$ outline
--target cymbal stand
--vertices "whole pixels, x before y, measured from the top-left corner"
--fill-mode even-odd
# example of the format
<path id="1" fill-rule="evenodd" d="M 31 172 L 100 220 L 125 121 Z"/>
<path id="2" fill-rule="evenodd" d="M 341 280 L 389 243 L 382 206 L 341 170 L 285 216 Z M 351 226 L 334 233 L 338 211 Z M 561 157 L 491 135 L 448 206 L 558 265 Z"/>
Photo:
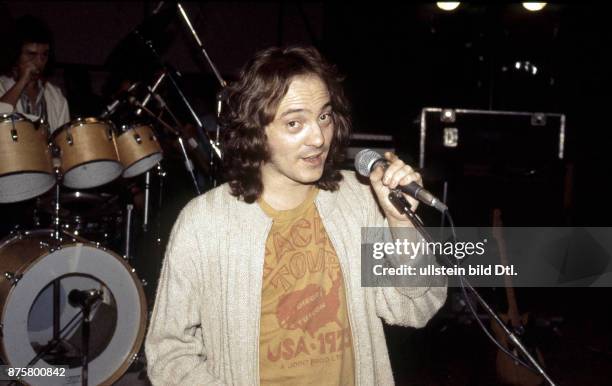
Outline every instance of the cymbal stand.
<path id="1" fill-rule="evenodd" d="M 178 72 L 165 65 L 162 59 L 153 45 L 152 41 L 145 38 L 137 29 L 133 32 L 143 41 L 145 45 L 156 59 L 158 63 L 165 72 L 168 79 L 177 93 L 180 99 L 199 128 L 203 130 L 208 140 L 208 146 L 214 150 L 214 153 L 220 161 L 222 157 L 222 152 L 215 142 L 209 136 L 197 114 L 176 80 L 176 76 L 181 76 Z"/>
<path id="2" fill-rule="evenodd" d="M 56 244 L 52 249 L 59 248 L 61 241 L 61 228 L 60 213 L 61 207 L 60 198 L 62 174 L 58 166 L 54 170 L 56 177 L 55 195 L 54 216 L 53 222 L 54 226 L 53 238 Z M 60 279 L 55 279 L 52 281 L 53 305 L 52 315 L 53 319 L 53 341 L 60 342 Z"/>
<path id="3" fill-rule="evenodd" d="M 158 122 L 166 129 L 175 135 L 178 143 L 181 150 L 182 155 L 184 159 L 184 164 L 187 170 L 190 175 L 193 184 L 197 194 L 202 194 L 195 175 L 193 163 L 188 155 L 184 144 L 184 140 L 180 132 L 168 124 L 163 120 L 142 104 L 136 101 L 135 100 L 134 104 L 156 120 Z M 172 117 L 177 118 L 173 115 L 172 113 Z"/>
<path id="4" fill-rule="evenodd" d="M 60 240 L 61 225 L 60 216 L 60 192 L 62 176 L 59 168 L 55 168 L 54 173 L 55 171 L 56 179 L 55 194 L 54 217 L 53 221 L 54 227 L 53 237 L 58 243 Z"/>
<path id="5" fill-rule="evenodd" d="M 202 42 L 195 30 L 185 10 L 179 1 L 177 2 L 177 6 L 184 22 L 194 38 L 195 41 L 203 55 L 206 61 L 211 68 L 215 76 L 220 84 L 221 88 L 225 88 L 227 85 L 226 81 L 223 79 L 220 73 L 208 54 L 202 43 Z"/>
<path id="6" fill-rule="evenodd" d="M 215 76 L 221 87 L 221 91 L 217 95 L 217 119 L 215 131 L 216 131 L 215 140 L 214 144 L 219 148 L 220 146 L 220 125 L 219 120 L 221 115 L 222 107 L 226 97 L 226 92 L 227 82 L 222 77 L 219 71 L 211 59 L 195 29 L 192 24 L 186 11 L 180 2 L 177 2 L 178 9 L 184 23 L 193 37 L 196 44 Z M 215 170 L 213 148 L 210 152 L 210 165 L 211 171 Z M 216 180 L 212 179 L 213 186 L 216 186 Z M 220 153 L 218 158 L 221 158 Z"/>

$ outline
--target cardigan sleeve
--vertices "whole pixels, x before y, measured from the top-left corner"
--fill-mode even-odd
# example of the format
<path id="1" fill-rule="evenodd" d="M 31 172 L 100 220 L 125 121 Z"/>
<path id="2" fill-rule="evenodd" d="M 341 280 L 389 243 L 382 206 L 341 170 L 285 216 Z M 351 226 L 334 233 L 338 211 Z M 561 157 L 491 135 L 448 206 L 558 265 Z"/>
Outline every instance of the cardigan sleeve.
<path id="1" fill-rule="evenodd" d="M 415 327 L 423 327 L 445 303 L 447 294 L 446 277 L 427 278 L 423 277 L 413 277 L 401 287 L 373 287 L 377 315 L 391 325 L 397 325 Z M 388 223 L 378 205 L 372 191 L 367 194 L 369 198 L 366 223 L 368 227 L 375 227 L 384 233 L 384 241 L 392 241 Z M 417 256 L 413 264 L 423 264 L 423 256 Z M 386 256 L 386 259 L 400 261 L 397 256 Z M 415 236 L 417 232 L 408 232 L 410 238 Z M 437 264 L 434 260 L 431 264 Z"/>
<path id="2" fill-rule="evenodd" d="M 153 385 L 220 385 L 224 383 L 208 371 L 206 349 L 203 343 L 199 301 L 203 295 L 201 287 L 198 267 L 194 262 L 199 254 L 193 223 L 189 218 L 189 205 L 181 213 L 172 230 L 160 276 L 157 293 L 145 346 L 145 350 L 148 363 L 148 375 Z"/>

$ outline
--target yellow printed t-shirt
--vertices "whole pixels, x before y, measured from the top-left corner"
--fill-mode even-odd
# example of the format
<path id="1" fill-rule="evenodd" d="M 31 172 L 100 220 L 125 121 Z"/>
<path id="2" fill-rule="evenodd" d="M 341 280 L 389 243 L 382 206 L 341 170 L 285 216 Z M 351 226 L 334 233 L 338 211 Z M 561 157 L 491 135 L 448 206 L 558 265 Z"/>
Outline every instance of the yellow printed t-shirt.
<path id="1" fill-rule="evenodd" d="M 261 199 L 258 202 L 264 212 L 274 220 L 266 243 L 261 306 L 260 345 L 260 380 L 262 385 L 354 385 L 354 358 L 343 278 L 337 255 L 326 233 L 314 202 L 319 189 L 313 189 L 306 200 L 293 210 L 276 211 Z"/>

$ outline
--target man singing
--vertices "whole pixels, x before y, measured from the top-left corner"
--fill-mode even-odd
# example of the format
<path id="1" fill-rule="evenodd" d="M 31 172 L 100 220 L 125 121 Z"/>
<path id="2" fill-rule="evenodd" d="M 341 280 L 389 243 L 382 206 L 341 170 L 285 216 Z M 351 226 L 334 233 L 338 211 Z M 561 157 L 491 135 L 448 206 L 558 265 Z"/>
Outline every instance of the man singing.
<path id="1" fill-rule="evenodd" d="M 375 169 L 370 176 L 370 184 L 360 183 L 352 172 L 338 170 L 350 131 L 349 109 L 335 68 L 324 61 L 316 49 L 295 47 L 286 49 L 271 48 L 258 53 L 242 70 L 239 80 L 230 87 L 224 141 L 224 162 L 229 182 L 193 200 L 184 208 L 174 226 L 165 257 L 146 345 L 149 376 L 154 385 L 260 385 L 391 385 L 393 380 L 381 319 L 390 324 L 423 327 L 446 300 L 444 281 L 411 287 L 361 287 L 361 227 L 413 228 L 413 224 L 398 212 L 387 199 L 389 190 L 422 178 L 393 154 L 385 154 L 389 167 Z M 408 198 L 414 208 L 417 202 Z"/>

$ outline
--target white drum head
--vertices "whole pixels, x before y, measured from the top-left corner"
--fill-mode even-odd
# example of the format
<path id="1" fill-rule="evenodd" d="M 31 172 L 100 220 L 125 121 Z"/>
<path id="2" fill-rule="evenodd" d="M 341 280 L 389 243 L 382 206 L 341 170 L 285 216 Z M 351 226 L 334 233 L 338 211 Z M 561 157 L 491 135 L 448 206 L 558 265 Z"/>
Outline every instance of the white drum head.
<path id="1" fill-rule="evenodd" d="M 74 167 L 65 173 L 63 179 L 63 184 L 69 188 L 78 189 L 87 189 L 101 186 L 111 182 L 120 176 L 123 170 L 122 165 L 116 161 L 110 161 L 97 161 L 91 162 Z"/>
<path id="2" fill-rule="evenodd" d="M 0 203 L 11 203 L 30 199 L 38 196 L 46 192 L 55 185 L 55 177 L 51 174 L 40 172 L 24 172 L 20 173 L 16 173 L 0 177 Z"/>
<path id="3" fill-rule="evenodd" d="M 123 178 L 129 178 L 134 177 L 143 173 L 153 168 L 156 164 L 160 162 L 163 157 L 162 152 L 157 152 L 159 153 L 154 153 L 134 163 L 130 166 L 125 169 L 123 173 Z"/>
<path id="4" fill-rule="evenodd" d="M 96 385 L 116 380 L 127 368 L 143 339 L 146 313 L 142 288 L 119 258 L 101 249 L 79 243 L 68 245 L 36 260 L 28 269 L 12 290 L 2 311 L 2 321 L 4 334 L 3 347 L 9 365 L 13 367 L 25 367 L 37 354 L 35 347 L 46 344 L 53 332 L 48 328 L 49 320 L 45 313 L 51 314 L 53 309 L 46 304 L 52 281 L 59 278 L 61 285 L 61 327 L 65 326 L 80 310 L 67 304 L 67 294 L 73 289 L 103 289 L 103 301 L 97 303 L 97 310 L 92 316 L 90 343 L 91 361 L 88 368 L 89 384 Z M 35 378 L 36 384 L 50 385 L 80 384 L 81 368 L 78 362 L 72 361 L 65 377 Z M 76 326 L 66 329 L 65 335 L 69 342 L 68 346 L 76 346 L 75 351 L 80 351 L 80 321 L 78 316 Z M 110 320 L 105 329 L 93 329 L 96 319 L 105 318 Z M 47 363 L 46 358 L 38 361 L 34 367 L 51 368 L 62 363 Z M 91 345 L 100 334 L 106 334 L 108 338 L 103 345 Z M 25 378 L 28 383 L 32 381 Z"/>

